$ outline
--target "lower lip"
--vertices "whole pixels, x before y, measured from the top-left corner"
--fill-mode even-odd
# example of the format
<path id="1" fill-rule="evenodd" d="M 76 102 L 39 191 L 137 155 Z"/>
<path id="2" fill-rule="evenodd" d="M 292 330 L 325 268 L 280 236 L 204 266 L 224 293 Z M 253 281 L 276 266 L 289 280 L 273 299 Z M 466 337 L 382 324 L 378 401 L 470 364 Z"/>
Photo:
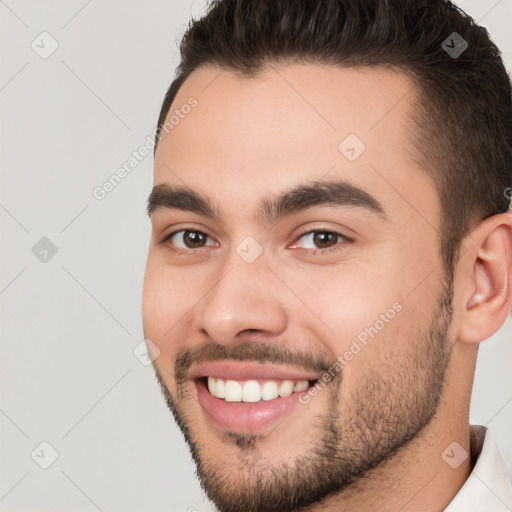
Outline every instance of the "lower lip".
<path id="1" fill-rule="evenodd" d="M 284 420 L 299 403 L 298 400 L 300 393 L 296 392 L 286 397 L 281 397 L 267 401 L 261 401 L 253 403 L 243 402 L 228 402 L 213 396 L 207 389 L 204 381 L 195 381 L 199 403 L 212 421 L 221 430 L 240 433 L 248 433 L 262 430 Z"/>

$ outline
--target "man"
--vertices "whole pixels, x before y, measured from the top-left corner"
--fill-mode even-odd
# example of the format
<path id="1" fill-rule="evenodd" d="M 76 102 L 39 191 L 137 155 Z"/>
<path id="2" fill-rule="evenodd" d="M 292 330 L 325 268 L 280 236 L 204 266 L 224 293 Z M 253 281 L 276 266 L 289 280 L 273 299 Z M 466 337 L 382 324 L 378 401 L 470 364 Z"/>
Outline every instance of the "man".
<path id="1" fill-rule="evenodd" d="M 486 31 L 450 3 L 440 0 L 222 0 L 211 4 L 204 18 L 192 22 L 181 44 L 181 64 L 166 97 L 159 118 L 153 190 L 147 203 L 153 229 L 144 284 L 143 313 L 145 335 L 158 356 L 153 364 L 165 398 L 191 449 L 203 489 L 221 512 L 316 511 L 512 511 L 512 491 L 506 468 L 486 429 L 469 425 L 469 405 L 478 346 L 501 327 L 512 307 L 512 215 L 509 210 L 512 179 L 512 119 L 511 86 L 499 53 Z"/>

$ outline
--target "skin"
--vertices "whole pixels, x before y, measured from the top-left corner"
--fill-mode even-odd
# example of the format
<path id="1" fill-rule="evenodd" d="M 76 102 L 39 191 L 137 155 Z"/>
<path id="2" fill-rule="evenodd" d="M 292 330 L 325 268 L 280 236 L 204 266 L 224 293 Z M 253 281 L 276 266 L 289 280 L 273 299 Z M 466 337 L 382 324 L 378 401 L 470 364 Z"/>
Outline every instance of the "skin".
<path id="1" fill-rule="evenodd" d="M 469 404 L 478 344 L 499 330 L 511 308 L 512 215 L 503 213 L 481 222 L 464 240 L 452 283 L 446 281 L 439 248 L 440 204 L 435 184 L 414 159 L 409 142 L 409 112 L 417 94 L 405 74 L 377 68 L 338 68 L 316 65 L 274 66 L 257 78 L 246 78 L 212 66 L 198 69 L 183 83 L 170 112 L 194 96 L 199 104 L 160 140 L 155 160 L 154 185 L 187 186 L 207 198 L 221 210 L 216 218 L 178 209 L 158 208 L 151 214 L 152 230 L 144 285 L 143 308 L 144 333 L 161 351 L 154 365 L 169 403 L 192 448 L 206 491 L 222 510 L 230 510 L 229 495 L 236 489 L 261 491 L 261 482 L 275 485 L 273 473 L 261 469 L 272 466 L 279 478 L 281 469 L 314 464 L 316 448 L 332 447 L 333 468 L 361 467 L 341 488 L 309 506 L 308 510 L 443 511 L 461 487 L 472 469 L 470 457 L 453 470 L 440 455 L 454 441 L 469 453 Z M 290 357 L 305 356 L 333 362 L 347 351 L 356 336 L 398 302 L 402 309 L 343 369 L 339 375 L 305 405 L 301 405 L 277 425 L 255 435 L 231 436 L 212 425 L 200 407 L 194 383 L 189 380 L 177 381 L 175 359 L 189 349 L 200 350 L 209 344 L 249 357 L 251 346 L 282 347 Z M 384 207 L 385 218 L 363 207 L 321 205 L 298 212 L 269 225 L 256 219 L 260 201 L 308 181 L 343 179 L 370 193 Z M 159 244 L 166 234 L 187 228 L 208 234 L 209 246 L 172 252 L 173 243 Z M 301 233 L 313 229 L 346 235 L 329 252 L 317 248 Z M 363 141 L 367 149 L 352 163 L 337 148 L 350 132 Z M 235 250 L 248 235 L 254 238 L 264 251 L 253 263 L 246 263 Z M 442 298 L 452 299 L 450 307 L 439 310 Z M 320 426 L 329 424 L 334 432 L 329 438 Z"/>

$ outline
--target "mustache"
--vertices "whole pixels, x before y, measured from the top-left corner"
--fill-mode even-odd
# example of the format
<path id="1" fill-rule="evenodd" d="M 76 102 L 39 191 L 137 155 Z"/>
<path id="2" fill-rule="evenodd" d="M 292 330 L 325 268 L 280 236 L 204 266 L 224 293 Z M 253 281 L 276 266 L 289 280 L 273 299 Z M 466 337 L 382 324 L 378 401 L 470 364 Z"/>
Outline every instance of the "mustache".
<path id="1" fill-rule="evenodd" d="M 310 350 L 299 352 L 291 350 L 282 344 L 254 342 L 247 342 L 232 346 L 225 346 L 211 341 L 202 345 L 183 349 L 178 352 L 175 362 L 175 377 L 178 384 L 185 381 L 189 370 L 192 365 L 215 361 L 232 360 L 265 364 L 269 363 L 276 364 L 288 365 L 323 373 L 329 370 L 335 360 L 331 361 L 319 354 L 315 354 Z"/>

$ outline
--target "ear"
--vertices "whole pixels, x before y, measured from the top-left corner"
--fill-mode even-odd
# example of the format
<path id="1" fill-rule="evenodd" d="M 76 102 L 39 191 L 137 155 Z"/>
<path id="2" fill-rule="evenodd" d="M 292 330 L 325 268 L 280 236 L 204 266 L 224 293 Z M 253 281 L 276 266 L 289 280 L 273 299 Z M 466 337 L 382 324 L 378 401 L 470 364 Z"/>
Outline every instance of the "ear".
<path id="1" fill-rule="evenodd" d="M 503 213 L 489 218 L 482 222 L 463 242 L 468 251 L 457 265 L 463 276 L 458 281 L 460 288 L 459 299 L 457 303 L 459 320 L 458 325 L 458 339 L 465 342 L 476 343 L 486 340 L 499 330 L 505 321 L 512 308 L 512 213 Z"/>

